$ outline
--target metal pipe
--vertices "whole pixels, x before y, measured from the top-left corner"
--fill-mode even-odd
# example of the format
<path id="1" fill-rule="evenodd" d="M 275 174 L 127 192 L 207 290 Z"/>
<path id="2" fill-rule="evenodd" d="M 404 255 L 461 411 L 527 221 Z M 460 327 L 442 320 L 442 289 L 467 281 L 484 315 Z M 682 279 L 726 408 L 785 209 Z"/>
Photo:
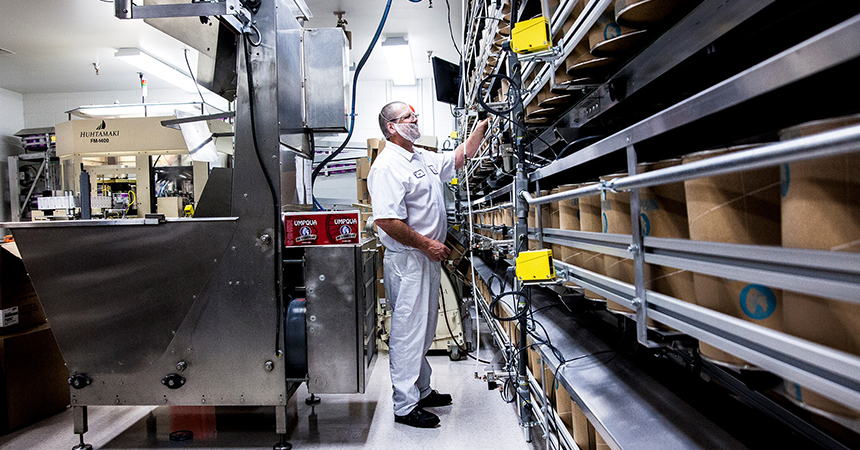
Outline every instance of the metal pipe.
<path id="1" fill-rule="evenodd" d="M 532 197 L 526 192 L 520 194 L 529 205 L 537 205 L 598 194 L 603 190 L 626 190 L 684 181 L 697 178 L 719 175 L 736 171 L 753 169 L 831 156 L 860 151 L 860 124 L 814 135 L 768 145 L 752 149 L 706 159 L 692 163 L 675 166 L 642 174 L 624 177 L 565 192 L 538 197 Z"/>
<path id="2" fill-rule="evenodd" d="M 514 204 L 512 203 L 504 203 L 506 204 L 501 204 L 496 206 L 478 210 L 473 210 L 473 213 L 489 212 L 491 211 L 503 209 L 514 208 Z"/>
<path id="3" fill-rule="evenodd" d="M 650 346 L 647 335 L 647 297 L 645 293 L 645 282 L 643 246 L 643 237 L 641 232 L 640 215 L 640 193 L 638 187 L 631 190 L 629 197 L 631 216 L 631 231 L 632 245 L 627 249 L 633 253 L 634 267 L 634 278 L 635 296 L 633 302 L 635 306 L 637 341 L 646 347 Z M 628 173 L 636 176 L 638 167 L 638 156 L 633 145 L 628 145 L 627 150 L 627 164 Z"/>

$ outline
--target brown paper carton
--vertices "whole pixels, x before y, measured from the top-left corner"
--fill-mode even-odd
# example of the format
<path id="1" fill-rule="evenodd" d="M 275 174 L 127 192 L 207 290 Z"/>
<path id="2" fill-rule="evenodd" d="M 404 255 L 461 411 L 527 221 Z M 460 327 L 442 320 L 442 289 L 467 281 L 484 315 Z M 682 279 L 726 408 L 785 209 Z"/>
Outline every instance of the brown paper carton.
<path id="1" fill-rule="evenodd" d="M 46 317 L 23 263 L 18 253 L 15 243 L 5 243 L 0 250 L 0 334 L 12 334 L 38 326 L 46 322 Z"/>
<path id="2" fill-rule="evenodd" d="M 67 381 L 69 374 L 52 332 L 48 324 L 43 324 L 33 329 L 0 337 L 0 367 L 2 367 L 3 394 L 0 398 L 0 431 L 5 432 L 31 424 L 62 410 L 69 404 L 70 393 Z"/>
<path id="3" fill-rule="evenodd" d="M 603 232 L 630 235 L 632 228 L 630 212 L 630 195 L 628 191 L 621 192 L 606 192 L 601 201 L 601 208 Z M 633 260 L 629 258 L 622 258 L 612 255 L 604 255 L 604 269 L 606 275 L 632 285 L 635 283 L 635 269 Z M 633 315 L 634 311 L 613 301 L 607 299 L 607 309 L 614 312 L 629 314 Z M 600 177 L 601 181 L 607 181 L 627 175 L 625 174 L 617 174 L 608 176 Z M 645 280 L 650 279 L 649 267 L 645 266 Z M 653 327 L 658 324 L 649 318 L 648 325 Z"/>
<path id="4" fill-rule="evenodd" d="M 860 153 L 850 153 L 845 155 L 788 164 L 781 167 L 782 221 L 782 246 L 787 247 L 844 252 L 860 252 Z M 785 331 L 793 335 L 855 355 L 860 355 L 860 304 L 817 297 L 785 290 L 783 297 Z M 859 413 L 792 382 L 788 382 L 787 390 L 795 399 L 815 408 L 849 417 L 860 417 Z M 804 124 L 784 130 L 780 133 L 781 139 L 791 139 L 858 123 L 860 116 L 850 116 Z"/>
<path id="5" fill-rule="evenodd" d="M 596 442 L 595 430 L 587 418 L 585 414 L 576 403 L 572 403 L 573 417 L 573 436 L 575 444 L 582 450 L 595 450 Z"/>
<path id="6" fill-rule="evenodd" d="M 581 231 L 580 225 L 579 208 L 579 198 L 563 200 L 559 202 L 559 228 L 564 230 Z M 581 250 L 573 247 L 564 246 L 560 246 L 559 258 L 565 263 L 581 267 L 583 254 Z M 559 192 L 566 192 L 580 187 L 580 185 L 563 185 L 559 187 Z"/>
<path id="7" fill-rule="evenodd" d="M 386 142 L 387 141 L 383 139 L 371 138 L 367 140 L 367 147 L 368 151 L 367 156 L 372 163 L 380 152 L 384 149 Z"/>
<path id="8" fill-rule="evenodd" d="M 643 236 L 666 238 L 689 239 L 689 228 L 686 204 L 686 197 L 683 181 L 640 189 L 640 220 Z M 695 299 L 692 273 L 681 269 L 652 265 L 647 265 L 650 276 L 646 281 L 645 288 L 689 302 L 693 303 Z M 640 164 L 638 168 L 639 173 L 644 173 L 669 167 L 675 166 L 681 163 L 680 158 L 654 163 Z"/>
<path id="9" fill-rule="evenodd" d="M 602 221 L 601 216 L 600 195 L 593 195 L 579 198 L 580 218 L 581 231 L 590 232 L 602 232 Z M 604 257 L 602 253 L 587 251 L 582 251 L 582 267 L 587 270 L 600 274 L 605 274 Z M 589 290 L 585 290 L 585 296 L 590 298 L 599 299 L 605 298 Z"/>
<path id="10" fill-rule="evenodd" d="M 550 216 L 550 228 L 560 229 L 560 206 L 558 201 L 549 204 Z M 555 259 L 561 260 L 563 251 L 562 248 L 563 246 L 559 244 L 549 244 Z M 550 194 L 558 193 L 558 188 L 557 188 L 550 191 Z"/>
<path id="11" fill-rule="evenodd" d="M 780 246 L 780 188 L 778 167 L 765 168 L 685 181 L 690 239 L 695 240 L 753 245 Z M 783 328 L 782 292 L 766 286 L 695 273 L 694 280 L 696 303 L 701 306 L 770 328 L 779 330 Z M 748 365 L 745 361 L 700 341 L 700 353 L 714 361 L 737 366 Z M 749 149 L 744 147 L 696 153 L 682 158 L 685 164 L 735 151 Z"/>

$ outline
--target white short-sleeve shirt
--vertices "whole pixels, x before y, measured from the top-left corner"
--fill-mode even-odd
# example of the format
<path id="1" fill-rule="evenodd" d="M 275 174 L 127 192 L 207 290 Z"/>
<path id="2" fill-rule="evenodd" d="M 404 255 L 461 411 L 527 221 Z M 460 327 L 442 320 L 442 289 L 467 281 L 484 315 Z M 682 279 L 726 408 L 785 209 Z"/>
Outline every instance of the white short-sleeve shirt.
<path id="1" fill-rule="evenodd" d="M 371 168 L 368 178 L 368 186 L 372 201 L 374 219 L 400 219 L 421 235 L 444 243 L 447 230 L 447 223 L 443 184 L 451 181 L 455 174 L 455 152 L 435 153 L 422 150 L 416 147 L 413 154 L 388 140 L 382 152 L 378 155 Z M 380 229 L 380 240 L 387 250 L 398 252 L 412 249 L 395 240 Z"/>

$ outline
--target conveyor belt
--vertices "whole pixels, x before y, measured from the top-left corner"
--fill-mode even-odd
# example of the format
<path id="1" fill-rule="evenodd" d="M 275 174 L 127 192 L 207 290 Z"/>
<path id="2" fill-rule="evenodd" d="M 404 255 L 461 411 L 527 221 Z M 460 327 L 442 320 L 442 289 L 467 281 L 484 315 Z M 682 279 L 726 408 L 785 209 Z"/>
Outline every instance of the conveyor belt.
<path id="1" fill-rule="evenodd" d="M 624 355 L 606 353 L 571 362 L 557 373 L 560 381 L 585 413 L 595 428 L 613 449 L 634 449 L 638 450 L 657 449 L 742 449 L 747 447 L 645 372 Z M 568 359 L 612 349 L 592 332 L 576 325 L 572 317 L 562 313 L 558 308 L 540 309 L 555 304 L 556 300 L 539 295 L 532 295 L 532 306 L 535 311 L 534 318 L 544 326 L 554 346 Z M 476 257 L 472 263 L 482 278 L 488 279 L 493 271 Z M 553 368 L 557 367 L 559 361 L 546 348 L 540 347 L 545 362 Z"/>

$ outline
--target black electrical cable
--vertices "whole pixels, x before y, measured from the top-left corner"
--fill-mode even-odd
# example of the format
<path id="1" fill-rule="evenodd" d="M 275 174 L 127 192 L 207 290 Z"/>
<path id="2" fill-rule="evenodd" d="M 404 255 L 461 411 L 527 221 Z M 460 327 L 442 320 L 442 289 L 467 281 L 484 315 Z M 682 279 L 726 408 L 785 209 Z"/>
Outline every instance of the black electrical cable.
<path id="1" fill-rule="evenodd" d="M 337 150 L 327 157 L 313 170 L 311 183 L 312 189 L 316 179 L 320 171 L 342 152 L 350 140 L 354 131 L 355 117 L 355 102 L 358 78 L 361 71 L 374 48 L 380 36 L 386 22 L 391 5 L 392 0 L 388 0 L 383 14 L 377 29 L 367 49 L 357 65 L 352 85 L 352 94 L 350 120 L 350 124 L 347 136 L 343 143 L 339 146 Z"/>
<path id="2" fill-rule="evenodd" d="M 497 274 L 493 273 L 490 278 L 490 280 L 488 284 L 488 289 L 492 297 L 496 295 L 493 290 L 492 288 L 494 279 L 498 280 L 500 284 L 500 288 L 499 292 L 502 293 L 506 285 L 505 283 Z"/>
<path id="3" fill-rule="evenodd" d="M 514 110 L 518 105 L 522 103 L 522 99 L 520 94 L 521 88 L 512 78 L 503 74 L 495 73 L 487 76 L 481 80 L 478 91 L 477 99 L 482 108 L 489 113 L 500 117 L 507 118 L 504 116 Z M 513 100 L 509 108 L 505 109 L 495 109 L 487 105 L 481 93 L 485 84 L 495 78 L 509 81 L 509 89 L 507 96 Z"/>
<path id="4" fill-rule="evenodd" d="M 457 45 L 456 40 L 454 36 L 453 30 L 451 22 L 451 10 L 449 0 L 446 0 L 447 14 L 447 19 L 449 31 L 450 36 L 455 49 L 460 57 L 461 61 L 463 57 L 461 52 Z"/>
<path id="5" fill-rule="evenodd" d="M 528 313 L 529 307 L 528 309 L 529 300 L 528 296 L 521 292 L 517 291 L 506 291 L 508 292 L 503 292 L 494 297 L 490 305 L 490 314 L 493 319 L 500 321 L 511 321 L 518 320 L 523 317 Z M 515 314 L 511 317 L 504 318 L 497 316 L 493 310 L 498 302 L 505 296 L 519 297 L 525 299 L 526 302 L 524 307 L 518 310 L 515 306 Z"/>
<path id="6" fill-rule="evenodd" d="M 254 93 L 255 93 L 251 63 L 251 41 L 246 33 L 244 39 L 245 66 L 247 75 L 249 106 L 249 114 L 252 136 L 252 141 L 260 168 L 263 173 L 271 194 L 274 218 L 273 232 L 275 236 L 274 245 L 275 254 L 274 275 L 276 286 L 276 325 L 275 354 L 277 358 L 283 354 L 280 344 L 281 322 L 281 313 L 282 307 L 280 287 L 280 274 L 281 266 L 276 262 L 280 260 L 279 253 L 282 237 L 283 226 L 281 226 L 280 209 L 276 188 L 265 166 L 258 143 L 254 111 Z"/>
<path id="7" fill-rule="evenodd" d="M 596 139 L 601 139 L 606 136 L 600 135 L 591 135 L 593 136 L 588 136 L 578 139 L 567 144 L 556 156 L 556 161 L 565 155 L 564 154 L 567 150 L 575 145 L 589 140 Z"/>
<path id="8" fill-rule="evenodd" d="M 553 146 L 538 135 L 528 130 L 528 128 L 521 125 L 516 121 L 509 119 L 506 115 L 515 109 L 518 104 L 522 103 L 521 92 L 521 87 L 515 83 L 511 77 L 501 74 L 490 74 L 482 80 L 479 89 L 479 93 L 477 96 L 479 103 L 488 113 L 495 115 L 504 120 L 512 124 L 521 130 L 544 143 L 551 151 Z M 501 110 L 491 108 L 484 100 L 480 92 L 484 85 L 493 78 L 500 78 L 508 81 L 509 85 L 508 98 L 513 98 L 513 101 L 509 108 Z"/>
<path id="9" fill-rule="evenodd" d="M 511 123 L 527 134 L 531 135 L 534 138 L 541 141 L 543 143 L 549 148 L 551 149 L 551 144 L 550 144 L 535 133 L 531 131 L 526 127 L 521 126 L 517 121 L 514 121 L 504 116 L 499 116 L 503 119 Z"/>
<path id="10" fill-rule="evenodd" d="M 500 393 L 504 402 L 510 404 L 516 401 L 516 391 L 514 388 L 513 378 L 511 377 L 509 372 L 509 376 L 506 379 L 503 385 L 502 390 Z M 506 397 L 505 394 L 511 394 L 510 397 Z M 512 393 L 508 391 L 513 391 Z"/>

